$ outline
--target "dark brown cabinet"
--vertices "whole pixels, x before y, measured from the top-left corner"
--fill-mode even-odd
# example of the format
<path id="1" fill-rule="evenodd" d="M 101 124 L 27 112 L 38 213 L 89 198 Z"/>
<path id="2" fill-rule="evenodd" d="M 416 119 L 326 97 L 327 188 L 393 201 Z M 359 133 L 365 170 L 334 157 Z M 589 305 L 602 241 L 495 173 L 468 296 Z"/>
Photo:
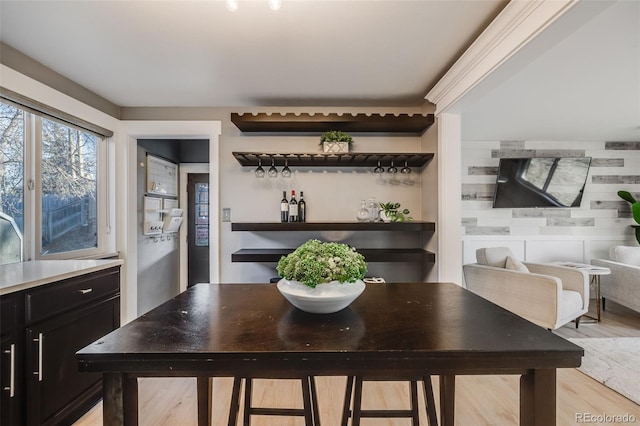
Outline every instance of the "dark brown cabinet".
<path id="1" fill-rule="evenodd" d="M 18 321 L 16 298 L 13 294 L 0 298 L 0 326 L 1 330 L 0 345 L 0 384 L 1 388 L 0 409 L 0 424 L 5 425 L 19 425 L 24 424 L 23 410 L 24 399 L 20 396 L 24 393 L 23 362 L 24 346 L 21 339 L 22 336 L 17 333 Z"/>
<path id="2" fill-rule="evenodd" d="M 16 306 L 24 307 L 21 321 L 18 317 L 13 335 L 18 339 L 23 339 L 21 344 L 15 346 L 14 358 L 20 360 L 14 398 L 12 417 L 5 420 L 5 393 L 3 393 L 3 424 L 50 425 L 71 424 L 102 397 L 101 374 L 80 373 L 75 356 L 77 351 L 118 327 L 120 320 L 120 267 L 114 267 L 11 294 L 2 297 L 3 309 L 6 301 L 12 299 Z M 5 385 L 4 357 L 3 359 L 3 390 Z M 3 333 L 3 356 L 5 347 L 5 338 Z M 7 333 L 7 346 L 11 344 Z"/>

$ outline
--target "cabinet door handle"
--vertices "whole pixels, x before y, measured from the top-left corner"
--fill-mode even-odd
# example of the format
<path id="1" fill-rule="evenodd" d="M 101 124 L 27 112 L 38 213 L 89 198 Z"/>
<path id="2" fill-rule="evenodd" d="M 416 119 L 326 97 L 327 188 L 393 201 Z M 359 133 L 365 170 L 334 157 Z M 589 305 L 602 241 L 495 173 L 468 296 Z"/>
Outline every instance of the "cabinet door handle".
<path id="1" fill-rule="evenodd" d="M 34 372 L 33 373 L 33 374 L 38 376 L 38 381 L 42 382 L 43 378 L 43 340 L 44 338 L 43 333 L 39 333 L 37 339 L 33 339 L 34 342 L 38 342 L 38 371 Z"/>
<path id="2" fill-rule="evenodd" d="M 78 290 L 78 292 L 84 295 L 85 294 L 91 293 L 93 290 L 92 288 L 88 288 L 86 289 L 82 289 Z"/>
<path id="3" fill-rule="evenodd" d="M 10 344 L 10 350 L 5 350 L 4 353 L 10 354 L 10 375 L 9 386 L 2 389 L 9 391 L 9 395 L 12 399 L 15 394 L 15 344 Z"/>

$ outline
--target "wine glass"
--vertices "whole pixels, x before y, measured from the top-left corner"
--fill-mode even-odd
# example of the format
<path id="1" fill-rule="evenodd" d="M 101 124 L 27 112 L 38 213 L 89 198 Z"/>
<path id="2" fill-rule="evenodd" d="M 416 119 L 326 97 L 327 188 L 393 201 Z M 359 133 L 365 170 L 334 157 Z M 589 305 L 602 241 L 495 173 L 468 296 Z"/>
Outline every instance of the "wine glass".
<path id="1" fill-rule="evenodd" d="M 265 176 L 265 171 L 262 166 L 261 162 L 261 158 L 259 158 L 259 162 L 258 166 L 255 171 L 255 176 L 258 178 L 264 178 Z"/>
<path id="2" fill-rule="evenodd" d="M 394 174 L 397 173 L 398 169 L 394 166 L 394 163 L 392 159 L 390 167 L 388 168 L 387 172 L 390 173 Z"/>
<path id="3" fill-rule="evenodd" d="M 371 215 L 370 211 L 367 207 L 366 201 L 362 199 L 360 208 L 357 213 L 356 218 L 358 222 L 366 222 L 370 220 Z"/>
<path id="4" fill-rule="evenodd" d="M 377 166 L 374 170 L 374 173 L 383 173 L 385 168 L 381 167 L 380 160 L 377 161 Z"/>
<path id="5" fill-rule="evenodd" d="M 404 174 L 410 174 L 412 172 L 411 168 L 408 167 L 407 162 L 408 161 L 405 161 L 404 166 L 400 171 Z"/>
<path id="6" fill-rule="evenodd" d="M 289 178 L 291 175 L 291 171 L 289 167 L 288 166 L 288 160 L 285 156 L 285 163 L 284 167 L 281 172 L 282 177 L 285 178 Z"/>
<path id="7" fill-rule="evenodd" d="M 275 178 L 278 176 L 278 172 L 276 167 L 275 166 L 274 158 L 272 156 L 271 158 L 271 167 L 269 168 L 267 173 L 270 178 Z"/>

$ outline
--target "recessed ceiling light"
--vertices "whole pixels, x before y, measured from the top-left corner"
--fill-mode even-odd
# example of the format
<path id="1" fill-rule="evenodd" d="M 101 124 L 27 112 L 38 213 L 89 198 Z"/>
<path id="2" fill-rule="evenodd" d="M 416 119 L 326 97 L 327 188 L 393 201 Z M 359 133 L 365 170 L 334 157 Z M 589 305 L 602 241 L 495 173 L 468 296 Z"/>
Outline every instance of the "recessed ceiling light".
<path id="1" fill-rule="evenodd" d="M 281 8 L 282 2 L 281 0 L 268 0 L 269 6 L 272 10 L 276 11 L 280 9 Z"/>
<path id="2" fill-rule="evenodd" d="M 237 11 L 239 6 L 238 1 L 239 0 L 226 0 L 226 5 L 229 11 L 233 12 Z"/>

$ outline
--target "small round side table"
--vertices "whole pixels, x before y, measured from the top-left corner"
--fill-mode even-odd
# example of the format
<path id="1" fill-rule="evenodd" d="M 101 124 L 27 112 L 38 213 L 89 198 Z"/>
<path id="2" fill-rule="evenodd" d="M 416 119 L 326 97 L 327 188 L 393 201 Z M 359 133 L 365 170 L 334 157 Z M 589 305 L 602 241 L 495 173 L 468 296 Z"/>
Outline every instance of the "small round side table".
<path id="1" fill-rule="evenodd" d="M 555 264 L 582 270 L 588 273 L 590 277 L 590 287 L 595 288 L 596 293 L 597 311 L 595 318 L 586 314 L 582 316 L 590 318 L 597 322 L 601 322 L 601 306 L 600 283 L 600 276 L 612 274 L 609 268 L 573 262 L 553 262 Z"/>
<path id="2" fill-rule="evenodd" d="M 601 305 L 600 282 L 600 276 L 605 275 L 611 274 L 610 268 L 590 266 L 592 267 L 585 272 L 588 272 L 590 276 L 590 284 L 594 286 L 596 292 L 596 296 L 597 310 L 596 318 L 591 317 L 588 315 L 584 315 L 590 318 L 594 319 L 598 322 L 602 321 L 601 320 Z"/>

